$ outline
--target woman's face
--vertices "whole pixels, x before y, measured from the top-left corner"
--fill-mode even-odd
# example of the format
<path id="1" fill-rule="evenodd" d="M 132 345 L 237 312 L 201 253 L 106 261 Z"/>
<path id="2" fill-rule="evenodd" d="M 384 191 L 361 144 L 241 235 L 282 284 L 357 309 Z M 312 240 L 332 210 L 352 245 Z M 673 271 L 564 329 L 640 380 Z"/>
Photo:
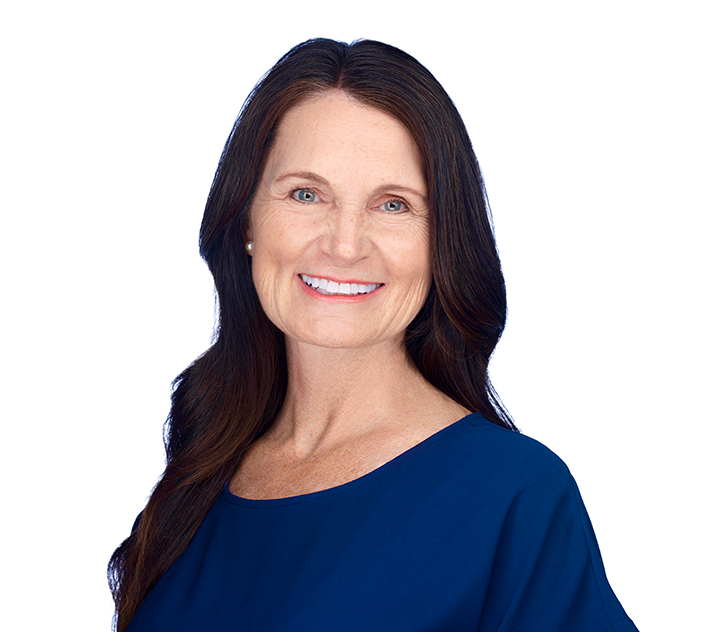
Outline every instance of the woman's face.
<path id="1" fill-rule="evenodd" d="M 401 123 L 381 111 L 362 104 L 340 91 L 330 91 L 308 99 L 288 112 L 281 121 L 252 204 L 248 238 L 254 242 L 252 267 L 255 286 L 266 315 L 290 339 L 329 348 L 361 348 L 389 341 L 400 343 L 405 330 L 426 300 L 431 281 L 429 249 L 429 214 L 426 185 L 417 146 Z"/>

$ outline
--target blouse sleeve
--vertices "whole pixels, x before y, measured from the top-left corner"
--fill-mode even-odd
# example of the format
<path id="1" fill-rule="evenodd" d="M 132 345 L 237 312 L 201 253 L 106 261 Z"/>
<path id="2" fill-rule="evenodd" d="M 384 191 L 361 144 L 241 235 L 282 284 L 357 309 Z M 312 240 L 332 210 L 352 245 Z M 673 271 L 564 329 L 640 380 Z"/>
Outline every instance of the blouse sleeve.
<path id="1" fill-rule="evenodd" d="M 520 486 L 505 514 L 479 631 L 504 632 L 535 631 L 560 632 L 637 632 L 608 583 L 595 536 L 578 488 L 563 462 L 552 454 L 550 459 Z"/>

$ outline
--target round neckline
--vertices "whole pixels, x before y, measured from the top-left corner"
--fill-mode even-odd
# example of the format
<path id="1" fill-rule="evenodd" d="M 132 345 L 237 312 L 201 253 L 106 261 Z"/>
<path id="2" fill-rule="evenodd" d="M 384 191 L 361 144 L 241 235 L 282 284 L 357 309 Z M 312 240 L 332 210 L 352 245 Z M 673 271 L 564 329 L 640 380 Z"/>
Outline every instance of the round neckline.
<path id="1" fill-rule="evenodd" d="M 435 443 L 459 429 L 471 421 L 487 421 L 480 413 L 470 413 L 470 414 L 448 425 L 385 463 L 355 479 L 332 487 L 303 494 L 288 497 L 265 499 L 251 499 L 238 496 L 232 493 L 227 482 L 223 489 L 223 498 L 231 504 L 247 507 L 277 507 L 312 502 L 326 498 L 345 494 L 387 474 L 404 463 L 416 457 Z"/>

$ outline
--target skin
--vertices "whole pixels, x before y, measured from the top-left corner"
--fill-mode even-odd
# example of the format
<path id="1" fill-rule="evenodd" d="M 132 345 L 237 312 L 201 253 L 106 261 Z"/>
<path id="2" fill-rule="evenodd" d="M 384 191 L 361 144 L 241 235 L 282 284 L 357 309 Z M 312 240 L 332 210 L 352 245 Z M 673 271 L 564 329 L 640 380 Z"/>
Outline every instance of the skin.
<path id="1" fill-rule="evenodd" d="M 411 136 L 399 121 L 338 91 L 328 91 L 303 102 L 285 114 L 266 162 L 252 206 L 247 238 L 253 242 L 253 280 L 265 313 L 286 336 L 289 378 L 286 400 L 270 432 L 250 449 L 229 485 L 232 493 L 249 498 L 281 498 L 329 488 L 367 474 L 469 412 L 429 385 L 408 359 L 402 343 L 405 330 L 425 301 L 431 283 L 427 192 L 419 152 Z M 299 274 L 336 281 L 379 285 L 374 291 L 354 297 L 322 295 L 304 284 Z"/>

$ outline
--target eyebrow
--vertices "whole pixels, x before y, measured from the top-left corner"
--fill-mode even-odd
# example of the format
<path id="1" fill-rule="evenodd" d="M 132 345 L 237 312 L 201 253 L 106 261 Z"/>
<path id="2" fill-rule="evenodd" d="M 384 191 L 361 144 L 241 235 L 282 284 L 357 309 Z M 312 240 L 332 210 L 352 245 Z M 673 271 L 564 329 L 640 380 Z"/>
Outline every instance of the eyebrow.
<path id="1" fill-rule="evenodd" d="M 331 186 L 329 182 L 324 178 L 315 173 L 301 171 L 303 172 L 293 172 L 281 175 L 276 178 L 275 182 L 280 182 L 289 179 L 294 178 L 312 181 L 325 186 Z M 381 194 L 393 191 L 408 193 L 413 194 L 426 202 L 426 196 L 412 188 L 396 184 L 386 184 L 375 190 L 373 194 Z"/>
<path id="2" fill-rule="evenodd" d="M 329 182 L 325 179 L 318 175 L 312 172 L 293 172 L 284 174 L 276 178 L 276 182 L 280 182 L 288 179 L 295 178 L 308 180 L 323 184 L 328 186 Z"/>

